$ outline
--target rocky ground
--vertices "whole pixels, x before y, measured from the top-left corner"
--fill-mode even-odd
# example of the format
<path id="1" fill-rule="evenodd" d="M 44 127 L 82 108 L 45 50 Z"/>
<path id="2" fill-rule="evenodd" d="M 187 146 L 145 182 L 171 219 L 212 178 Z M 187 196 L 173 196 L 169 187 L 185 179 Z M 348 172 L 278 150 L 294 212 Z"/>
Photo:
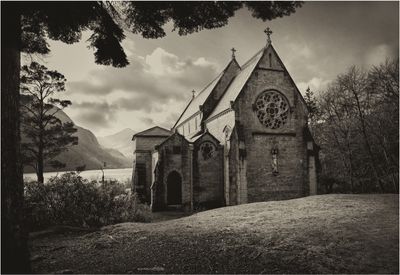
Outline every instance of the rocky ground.
<path id="1" fill-rule="evenodd" d="M 151 223 L 125 223 L 105 227 L 95 232 L 67 231 L 51 234 L 33 235 L 30 241 L 33 271 L 37 273 L 224 273 L 399 273 L 399 220 L 398 195 L 323 195 L 283 201 L 255 203 L 212 210 L 199 213 L 186 217 Z"/>

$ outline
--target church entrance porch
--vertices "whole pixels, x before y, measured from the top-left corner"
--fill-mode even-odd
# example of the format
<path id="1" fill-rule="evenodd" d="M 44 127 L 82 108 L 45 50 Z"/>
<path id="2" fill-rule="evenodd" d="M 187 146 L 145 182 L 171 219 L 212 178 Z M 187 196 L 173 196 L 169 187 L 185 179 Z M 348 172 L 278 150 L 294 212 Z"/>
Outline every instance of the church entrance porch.
<path id="1" fill-rule="evenodd" d="M 175 171 L 173 171 L 168 175 L 167 180 L 167 205 L 181 205 L 182 203 L 182 179 L 179 173 Z"/>

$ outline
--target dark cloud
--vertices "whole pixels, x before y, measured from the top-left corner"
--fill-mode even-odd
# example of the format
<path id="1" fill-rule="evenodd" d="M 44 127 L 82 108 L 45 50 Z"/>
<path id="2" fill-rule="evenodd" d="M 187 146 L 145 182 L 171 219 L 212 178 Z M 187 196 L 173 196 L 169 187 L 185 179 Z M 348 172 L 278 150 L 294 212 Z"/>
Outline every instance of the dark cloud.
<path id="1" fill-rule="evenodd" d="M 86 126 L 87 125 L 95 127 L 103 127 L 109 125 L 115 118 L 116 112 L 119 108 L 115 105 L 111 105 L 106 102 L 96 103 L 98 102 L 84 102 L 80 103 L 76 103 L 71 105 L 71 109 L 75 109 L 79 111 L 79 115 L 78 118 L 81 123 Z"/>
<path id="2" fill-rule="evenodd" d="M 137 96 L 123 97 L 119 98 L 113 102 L 113 105 L 121 109 L 128 111 L 143 111 L 147 113 L 154 112 L 158 112 L 162 110 L 161 106 L 160 108 L 160 103 L 165 103 L 167 99 L 159 99 L 158 101 L 153 98 L 150 97 L 145 95 L 141 95 Z"/>
<path id="3" fill-rule="evenodd" d="M 146 112 L 159 111 L 161 110 L 160 106 L 168 103 L 172 101 L 179 102 L 185 101 L 191 93 L 192 89 L 199 90 L 215 77 L 218 73 L 214 64 L 208 62 L 203 59 L 194 60 L 190 59 L 182 61 L 176 56 L 168 53 L 158 48 L 156 58 L 146 60 L 134 59 L 128 67 L 121 69 L 108 67 L 101 70 L 92 71 L 89 78 L 84 80 L 68 83 L 68 91 L 74 94 L 96 95 L 106 97 L 108 101 L 117 107 L 126 110 L 141 110 Z M 118 91 L 123 91 L 124 95 L 113 93 Z M 166 70 L 159 73 L 157 69 Z M 160 67 L 156 64 L 160 61 Z"/>

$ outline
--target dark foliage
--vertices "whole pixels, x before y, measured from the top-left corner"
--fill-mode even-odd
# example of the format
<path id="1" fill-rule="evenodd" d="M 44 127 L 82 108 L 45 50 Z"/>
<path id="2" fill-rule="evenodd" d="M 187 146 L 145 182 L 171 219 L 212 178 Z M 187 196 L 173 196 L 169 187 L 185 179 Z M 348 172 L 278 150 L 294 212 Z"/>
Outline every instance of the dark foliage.
<path id="1" fill-rule="evenodd" d="M 123 13 L 125 17 L 125 21 L 133 33 L 141 34 L 144 38 L 157 38 L 164 37 L 166 34 L 163 27 L 170 19 L 173 23 L 173 30 L 178 32 L 179 35 L 185 35 L 200 31 L 204 29 L 211 29 L 221 27 L 228 24 L 228 19 L 233 16 L 236 11 L 243 7 L 247 7 L 252 13 L 253 17 L 260 19 L 264 21 L 288 15 L 295 12 L 296 8 L 301 7 L 302 2 L 289 1 L 285 2 L 269 1 L 258 2 L 238 1 L 210 1 L 188 2 L 173 2 L 169 1 L 161 2 L 162 1 L 152 2 L 128 1 L 123 3 Z"/>
<path id="2" fill-rule="evenodd" d="M 21 72 L 21 111 L 21 129 L 24 139 L 21 145 L 23 160 L 23 164 L 32 166 L 35 169 L 39 182 L 43 182 L 43 171 L 46 163 L 55 168 L 61 168 L 66 165 L 55 159 L 61 153 L 70 147 L 78 143 L 78 138 L 72 135 L 77 131 L 72 122 L 62 123 L 56 113 L 72 104 L 69 100 L 61 100 L 54 97 L 55 94 L 65 91 L 65 84 L 66 80 L 64 76 L 58 72 L 49 70 L 46 67 L 33 61 L 29 66 L 23 66 Z"/>
<path id="3" fill-rule="evenodd" d="M 309 123 L 313 124 L 315 121 L 317 114 L 318 116 L 318 111 L 316 98 L 314 94 L 309 87 L 308 87 L 305 94 L 304 99 L 307 105 L 308 113 Z"/>
<path id="4" fill-rule="evenodd" d="M 127 65 L 128 61 L 120 43 L 125 37 L 122 29 L 115 21 L 105 7 L 106 3 L 93 1 L 81 2 L 26 2 L 17 6 L 23 16 L 22 27 L 23 28 L 21 50 L 28 53 L 48 53 L 49 50 L 45 35 L 54 40 L 59 40 L 68 44 L 76 43 L 81 39 L 82 31 L 87 30 L 93 31 L 89 41 L 89 46 L 95 49 L 95 59 L 96 63 L 106 65 L 112 65 L 116 67 L 123 67 Z"/>
<path id="5" fill-rule="evenodd" d="M 368 71 L 364 71 L 356 67 L 351 67 L 346 73 L 339 75 L 335 81 L 318 98 L 316 107 L 319 114 L 311 123 L 317 142 L 321 147 L 320 156 L 322 167 L 321 183 L 324 184 L 327 192 L 398 192 L 399 188 L 399 88 L 399 65 L 398 60 L 389 60 L 384 63 L 374 67 Z"/>
<path id="6" fill-rule="evenodd" d="M 33 231 L 40 230 L 50 226 L 63 225 L 82 227 L 96 227 L 123 222 L 148 222 L 151 218 L 151 212 L 148 206 L 139 204 L 136 196 L 126 191 L 125 186 L 118 182 L 106 182 L 100 185 L 95 182 L 90 182 L 75 173 L 65 173 L 58 177 L 53 177 L 45 185 L 37 182 L 30 182 L 25 185 L 25 201 L 28 211 L 27 218 L 28 230 Z"/>

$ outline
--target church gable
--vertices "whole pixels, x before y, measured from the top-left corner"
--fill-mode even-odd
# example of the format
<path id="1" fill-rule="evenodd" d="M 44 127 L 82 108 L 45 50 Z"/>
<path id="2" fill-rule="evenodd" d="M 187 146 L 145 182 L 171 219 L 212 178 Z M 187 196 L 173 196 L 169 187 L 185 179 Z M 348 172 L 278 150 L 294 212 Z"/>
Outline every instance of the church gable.
<path id="1" fill-rule="evenodd" d="M 260 60 L 258 65 L 257 68 L 262 69 L 284 71 L 286 70 L 272 46 L 273 45 L 271 45 L 266 48 L 265 49 L 263 55 Z"/>
<path id="2" fill-rule="evenodd" d="M 252 128 L 254 133 L 296 133 L 298 125 L 304 125 L 306 122 L 307 111 L 305 102 L 288 72 L 271 44 L 263 49 L 260 57 L 249 76 L 245 84 L 236 97 L 230 100 L 234 101 L 234 108 L 240 116 L 240 119 L 247 128 Z"/>
<path id="3" fill-rule="evenodd" d="M 230 108 L 233 102 L 235 102 L 239 96 L 244 90 L 249 81 L 256 82 L 269 81 L 273 82 L 277 78 L 273 75 L 268 74 L 262 71 L 276 72 L 276 75 L 281 74 L 285 75 L 292 88 L 294 95 L 289 97 L 294 100 L 293 105 L 297 105 L 299 100 L 304 106 L 299 107 L 301 110 L 306 113 L 305 102 L 302 96 L 286 68 L 285 67 L 280 58 L 271 44 L 268 45 L 259 51 L 259 52 L 243 65 L 241 70 L 235 77 L 222 98 L 210 115 L 209 120 Z M 279 87 L 281 83 L 276 82 L 275 86 Z"/>
<path id="4" fill-rule="evenodd" d="M 301 110 L 307 113 L 307 108 L 304 108 L 306 105 L 305 101 L 301 93 L 298 89 L 297 86 L 285 66 L 272 44 L 270 44 L 265 50 L 265 51 L 257 67 L 257 69 L 263 70 L 267 70 L 281 72 L 283 73 L 290 83 L 294 90 L 296 100 L 298 99 L 303 106 L 299 107 L 303 109 Z M 299 102 L 295 102 L 296 104 Z"/>
<path id="5" fill-rule="evenodd" d="M 200 112 L 203 114 L 198 118 L 200 124 L 200 121 L 207 117 L 214 108 L 220 99 L 233 78 L 240 69 L 240 67 L 233 55 L 233 57 L 230 62 L 217 78 L 216 78 L 209 84 L 199 93 L 193 97 L 175 124 L 173 128 L 180 128 L 186 123 L 189 125 L 188 121 L 197 117 Z M 183 133 L 183 131 L 179 131 L 186 136 L 188 132 Z M 192 125 L 198 125 L 196 123 Z M 194 131 L 189 131 L 192 133 Z"/>
<path id="6" fill-rule="evenodd" d="M 177 132 L 175 132 L 166 139 L 156 147 L 157 150 L 164 149 L 166 149 L 166 151 L 171 151 L 172 149 L 171 145 L 172 146 L 185 146 L 189 143 L 188 142 L 183 135 L 182 135 Z"/>
<path id="7" fill-rule="evenodd" d="M 263 54 L 263 50 L 261 50 L 242 66 L 241 70 L 237 74 L 230 84 L 226 91 L 219 102 L 210 115 L 208 119 L 210 120 L 222 112 L 227 110 L 231 108 L 231 104 L 237 97 L 241 91 L 251 75 Z"/>
<path id="8" fill-rule="evenodd" d="M 214 109 L 221 98 L 234 77 L 240 71 L 240 67 L 236 60 L 234 56 L 233 57 L 233 58 L 224 71 L 223 75 L 220 79 L 218 83 L 211 94 L 206 100 L 202 106 L 203 115 L 203 119 L 205 119 L 209 116 L 213 109 Z"/>

